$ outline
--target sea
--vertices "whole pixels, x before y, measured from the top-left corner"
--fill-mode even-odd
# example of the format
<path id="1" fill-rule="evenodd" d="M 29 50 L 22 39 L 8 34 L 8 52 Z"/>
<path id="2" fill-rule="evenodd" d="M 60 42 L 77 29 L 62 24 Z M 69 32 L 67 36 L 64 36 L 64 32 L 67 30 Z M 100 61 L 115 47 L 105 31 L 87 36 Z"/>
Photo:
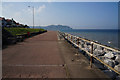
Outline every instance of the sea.
<path id="1" fill-rule="evenodd" d="M 70 30 L 62 30 L 62 32 L 64 32 L 80 37 L 85 38 L 91 40 L 93 40 L 104 45 L 105 45 L 109 46 L 113 48 L 120 49 L 119 45 L 118 47 L 119 41 L 119 37 L 118 30 L 116 29 L 72 29 Z"/>

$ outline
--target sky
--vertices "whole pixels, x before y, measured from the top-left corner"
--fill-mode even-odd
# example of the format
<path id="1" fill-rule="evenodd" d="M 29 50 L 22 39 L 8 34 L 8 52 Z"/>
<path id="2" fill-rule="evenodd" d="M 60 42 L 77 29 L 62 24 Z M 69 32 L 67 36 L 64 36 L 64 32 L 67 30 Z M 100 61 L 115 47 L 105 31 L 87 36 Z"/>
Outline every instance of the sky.
<path id="1" fill-rule="evenodd" d="M 0 15 L 0 16 L 11 19 L 12 18 L 16 21 L 23 24 L 28 24 L 26 25 L 32 26 L 33 25 L 32 20 L 33 22 L 33 14 L 32 7 L 27 7 L 30 6 L 34 6 L 34 14 L 35 26 L 39 26 L 54 25 L 60 24 L 69 26 L 73 28 L 74 29 L 117 29 L 118 27 L 118 3 L 116 2 L 3 2 L 2 5 L 2 15 Z"/>

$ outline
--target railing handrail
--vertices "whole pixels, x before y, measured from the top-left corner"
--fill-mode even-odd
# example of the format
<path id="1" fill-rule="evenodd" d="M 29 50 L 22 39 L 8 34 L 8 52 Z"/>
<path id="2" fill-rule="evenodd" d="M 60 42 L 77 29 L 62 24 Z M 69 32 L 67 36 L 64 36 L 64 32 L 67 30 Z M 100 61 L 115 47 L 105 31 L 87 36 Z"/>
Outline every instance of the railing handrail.
<path id="1" fill-rule="evenodd" d="M 68 33 L 60 32 L 59 33 L 62 33 L 62 35 L 65 38 L 66 35 L 67 35 L 67 38 L 66 39 L 68 40 L 68 35 L 69 37 L 72 36 L 72 39 L 74 37 L 78 39 L 81 39 L 81 40 L 91 43 L 92 42 L 92 44 L 94 44 L 104 48 L 103 47 L 109 50 L 120 53 L 120 50 L 116 49 L 100 44 L 90 40 L 89 40 L 69 34 Z M 81 50 L 84 50 L 89 55 L 93 57 L 102 63 L 103 64 L 115 72 L 120 75 L 120 72 L 116 70 L 92 54 L 91 54 L 92 53 L 85 50 L 86 50 L 78 45 L 77 45 L 77 43 L 75 43 L 72 40 L 69 40 L 69 41 L 81 49 Z M 63 34 L 64 34 L 64 35 Z M 90 63 L 91 63 L 91 62 Z"/>
<path id="2" fill-rule="evenodd" d="M 78 38 L 88 42 L 93 42 L 93 44 L 100 45 L 98 46 L 105 47 L 107 49 L 117 52 L 120 52 L 120 50 L 118 49 L 113 48 L 99 43 L 97 43 L 93 41 L 80 37 L 69 34 L 70 35 L 75 37 L 79 37 Z M 67 34 L 69 33 L 64 33 Z"/>

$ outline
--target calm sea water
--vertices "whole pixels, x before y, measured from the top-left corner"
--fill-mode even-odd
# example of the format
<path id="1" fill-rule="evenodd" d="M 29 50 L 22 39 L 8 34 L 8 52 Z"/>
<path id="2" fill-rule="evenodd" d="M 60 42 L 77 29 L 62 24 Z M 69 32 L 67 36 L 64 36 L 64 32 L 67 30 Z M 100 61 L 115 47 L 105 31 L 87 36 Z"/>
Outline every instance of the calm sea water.
<path id="1" fill-rule="evenodd" d="M 118 30 L 116 29 L 117 30 L 113 29 L 98 29 L 100 30 L 96 29 L 75 29 L 71 30 L 65 30 L 61 32 L 66 32 L 76 36 L 82 37 L 87 39 L 92 40 L 98 41 L 98 43 L 100 43 L 116 48 L 118 48 Z M 112 43 L 109 43 L 110 42 Z"/>

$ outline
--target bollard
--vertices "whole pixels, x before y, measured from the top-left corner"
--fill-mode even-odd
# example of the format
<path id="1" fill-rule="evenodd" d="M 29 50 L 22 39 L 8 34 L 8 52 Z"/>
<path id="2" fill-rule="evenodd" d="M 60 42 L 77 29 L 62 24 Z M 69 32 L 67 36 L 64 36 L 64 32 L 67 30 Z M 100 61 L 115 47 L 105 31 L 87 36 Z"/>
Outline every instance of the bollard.
<path id="1" fill-rule="evenodd" d="M 91 42 L 91 51 L 90 62 L 90 67 L 92 68 L 93 56 L 93 42 Z"/>
<path id="2" fill-rule="evenodd" d="M 27 32 L 28 38 L 30 36 L 30 32 Z"/>

